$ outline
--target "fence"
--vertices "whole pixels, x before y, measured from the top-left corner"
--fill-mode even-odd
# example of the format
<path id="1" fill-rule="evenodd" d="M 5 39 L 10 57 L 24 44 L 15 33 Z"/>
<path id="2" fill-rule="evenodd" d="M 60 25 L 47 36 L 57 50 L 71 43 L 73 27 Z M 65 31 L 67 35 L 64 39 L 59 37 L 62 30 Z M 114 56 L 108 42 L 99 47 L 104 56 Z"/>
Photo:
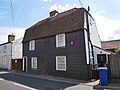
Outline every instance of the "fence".
<path id="1" fill-rule="evenodd" d="M 109 56 L 109 75 L 110 81 L 115 82 L 120 82 L 120 55 L 114 54 L 110 55 Z"/>

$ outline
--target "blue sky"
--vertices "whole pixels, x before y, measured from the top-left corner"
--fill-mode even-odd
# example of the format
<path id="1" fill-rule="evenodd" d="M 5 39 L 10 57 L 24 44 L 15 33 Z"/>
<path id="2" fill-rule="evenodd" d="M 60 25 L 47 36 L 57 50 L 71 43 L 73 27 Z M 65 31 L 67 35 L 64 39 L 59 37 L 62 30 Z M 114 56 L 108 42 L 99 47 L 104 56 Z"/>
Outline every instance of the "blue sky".
<path id="1" fill-rule="evenodd" d="M 12 16 L 11 13 L 10 0 L 0 0 L 0 43 L 1 43 L 7 42 L 7 35 L 13 33 L 15 33 L 17 39 L 23 36 L 26 28 L 27 29 L 28 28 L 39 21 L 48 17 L 49 16 L 49 12 L 53 10 L 57 10 L 60 12 L 76 7 L 78 8 L 81 7 L 81 5 L 79 2 L 79 0 L 11 0 L 13 5 L 13 9 L 14 19 L 15 31 L 13 28 Z M 87 9 L 87 6 L 90 6 L 90 11 L 91 15 L 95 18 L 97 27 L 101 38 L 101 40 L 105 40 L 120 39 L 120 0 L 81 0 L 82 4 L 82 7 L 83 7 Z"/>

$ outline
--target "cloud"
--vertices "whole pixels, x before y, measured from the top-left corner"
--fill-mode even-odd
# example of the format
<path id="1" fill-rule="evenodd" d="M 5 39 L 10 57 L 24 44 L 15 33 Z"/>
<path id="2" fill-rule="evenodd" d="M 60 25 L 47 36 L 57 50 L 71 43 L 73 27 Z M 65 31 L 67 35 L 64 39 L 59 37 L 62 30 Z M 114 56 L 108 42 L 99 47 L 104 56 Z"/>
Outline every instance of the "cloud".
<path id="1" fill-rule="evenodd" d="M 42 6 L 42 10 L 43 9 L 46 7 Z"/>
<path id="2" fill-rule="evenodd" d="M 44 2 L 53 1 L 51 0 L 41 0 Z"/>
<path id="3" fill-rule="evenodd" d="M 13 33 L 13 28 L 9 27 L 0 27 L 0 44 L 5 43 L 6 43 L 8 39 L 8 35 Z M 25 28 L 15 28 L 15 37 L 16 39 L 20 38 L 24 36 Z"/>
<path id="4" fill-rule="evenodd" d="M 80 7 L 75 4 L 67 4 L 65 5 L 55 4 L 51 6 L 50 6 L 49 10 L 51 11 L 56 10 L 60 12 L 62 12 L 70 9 L 76 7 Z"/>
<path id="5" fill-rule="evenodd" d="M 98 14 L 92 14 L 95 16 L 97 28 L 98 28 L 98 31 L 100 35 L 102 41 L 111 40 L 120 39 L 120 32 L 117 32 L 120 30 L 120 26 L 119 23 L 120 25 L 120 20 L 119 19 L 117 20 L 110 19 Z"/>
<path id="6" fill-rule="evenodd" d="M 106 12 L 105 10 L 101 10 L 103 11 L 96 12 L 96 14 L 102 14 Z"/>

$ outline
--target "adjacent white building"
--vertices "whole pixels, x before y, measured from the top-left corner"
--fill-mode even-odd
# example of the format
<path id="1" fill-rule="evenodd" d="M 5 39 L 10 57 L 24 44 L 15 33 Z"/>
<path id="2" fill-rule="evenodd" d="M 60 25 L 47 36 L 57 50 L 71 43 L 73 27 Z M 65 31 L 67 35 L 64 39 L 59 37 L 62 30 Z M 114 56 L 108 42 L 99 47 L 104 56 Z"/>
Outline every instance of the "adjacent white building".
<path id="1" fill-rule="evenodd" d="M 12 43 L 10 42 L 2 44 L 0 46 L 0 68 L 9 69 L 10 71 L 11 67 L 11 57 L 12 59 L 11 54 L 12 56 L 11 51 Z"/>
<path id="2" fill-rule="evenodd" d="M 15 60 L 16 66 L 18 63 L 17 62 L 18 58 L 20 60 L 22 60 L 22 39 L 24 38 L 20 38 L 15 40 L 15 36 L 13 35 L 9 35 L 8 38 L 8 42 L 6 43 L 1 44 L 0 47 L 0 68 L 11 70 L 14 66 L 15 67 L 14 61 L 13 63 L 12 60 Z"/>

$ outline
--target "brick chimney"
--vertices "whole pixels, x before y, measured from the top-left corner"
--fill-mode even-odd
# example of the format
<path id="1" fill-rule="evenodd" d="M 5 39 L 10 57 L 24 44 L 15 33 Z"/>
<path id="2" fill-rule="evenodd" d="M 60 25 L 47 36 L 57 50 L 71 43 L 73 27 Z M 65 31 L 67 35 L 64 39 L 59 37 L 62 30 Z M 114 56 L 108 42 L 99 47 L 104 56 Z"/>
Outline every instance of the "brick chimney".
<path id="1" fill-rule="evenodd" d="M 55 10 L 50 12 L 50 17 L 55 16 L 57 16 L 55 15 L 59 13 L 59 12 Z"/>
<path id="2" fill-rule="evenodd" d="M 14 41 L 15 39 L 15 34 L 14 36 L 12 32 L 12 36 L 10 33 L 8 36 L 8 42 Z"/>

